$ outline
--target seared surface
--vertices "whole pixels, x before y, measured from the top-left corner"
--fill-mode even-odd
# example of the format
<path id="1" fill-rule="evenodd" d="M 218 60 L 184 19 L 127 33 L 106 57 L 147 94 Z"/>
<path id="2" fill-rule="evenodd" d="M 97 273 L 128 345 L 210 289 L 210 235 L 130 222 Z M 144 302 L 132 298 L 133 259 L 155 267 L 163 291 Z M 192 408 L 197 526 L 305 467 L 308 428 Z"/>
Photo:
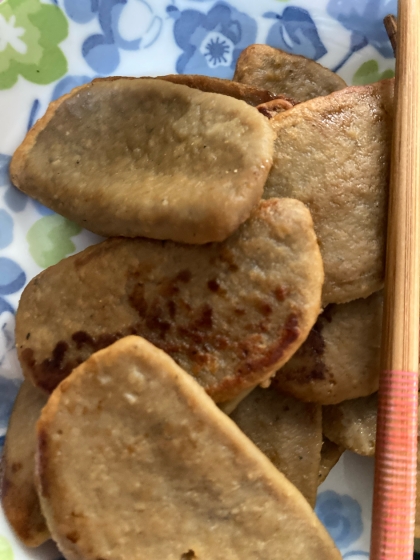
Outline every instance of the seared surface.
<path id="1" fill-rule="evenodd" d="M 293 486 L 217 407 L 199 386 L 166 355 L 142 339 L 129 337 L 94 355 L 56 389 L 43 412 L 38 427 L 38 483 L 42 505 L 54 538 L 68 560 L 206 559 L 219 560 L 287 560 L 329 560 L 342 558 L 331 539 L 304 498 Z"/>
<path id="2" fill-rule="evenodd" d="M 376 293 L 365 299 L 360 299 L 344 304 L 330 304 L 319 317 L 305 342 L 287 364 L 276 375 L 275 383 L 282 389 L 305 401 L 311 401 L 323 404 L 334 404 L 345 400 L 369 395 L 377 390 L 380 370 L 380 346 L 381 342 L 383 291 Z"/>
<path id="3" fill-rule="evenodd" d="M 263 200 L 254 215 L 232 236 L 224 242 L 198 246 L 139 239 L 111 239 L 64 260 L 35 277 L 23 291 L 16 317 L 16 338 L 19 358 L 25 375 L 37 385 L 50 391 L 78 365 L 96 351 L 129 334 L 139 334 L 171 355 L 180 366 L 196 378 L 216 401 L 227 401 L 267 378 L 294 353 L 306 337 L 319 312 L 323 277 L 322 262 L 309 211 L 298 200 Z"/>

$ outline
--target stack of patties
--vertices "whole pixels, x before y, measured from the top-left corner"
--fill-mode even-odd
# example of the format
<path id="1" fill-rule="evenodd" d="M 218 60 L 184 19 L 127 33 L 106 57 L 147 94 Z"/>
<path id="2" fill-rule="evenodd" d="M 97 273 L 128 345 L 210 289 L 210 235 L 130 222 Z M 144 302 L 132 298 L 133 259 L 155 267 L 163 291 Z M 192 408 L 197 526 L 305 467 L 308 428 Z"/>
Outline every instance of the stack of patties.
<path id="1" fill-rule="evenodd" d="M 296 74 L 289 55 L 265 45 L 253 45 L 240 54 L 234 78 L 249 85 L 279 90 L 272 84 L 280 83 L 284 93 L 302 102 L 287 112 L 277 115 L 270 121 L 276 134 L 273 166 L 264 189 L 264 197 L 291 197 L 302 201 L 311 210 L 324 264 L 323 311 L 305 342 L 294 355 L 276 374 L 269 389 L 273 393 L 281 393 L 278 398 L 279 408 L 285 398 L 294 399 L 311 406 L 322 406 L 322 456 L 319 480 L 324 480 L 331 467 L 345 449 L 364 455 L 374 455 L 376 427 L 376 393 L 378 385 L 382 312 L 382 294 L 389 171 L 389 162 L 393 109 L 393 79 L 366 86 L 343 88 L 333 79 L 325 79 L 322 84 L 330 90 L 321 90 L 313 77 L 319 66 L 315 62 L 300 60 L 300 68 L 307 67 L 307 75 L 300 71 L 296 91 L 290 83 Z M 273 413 L 269 421 L 261 421 L 268 409 L 258 400 L 258 407 L 249 396 L 234 414 L 254 441 L 267 449 L 267 441 L 278 449 L 282 449 L 282 442 L 275 444 L 277 431 Z M 240 412 L 247 407 L 253 411 L 255 423 L 248 416 L 245 424 Z"/>
<path id="2" fill-rule="evenodd" d="M 338 76 L 314 62 L 264 45 L 251 45 L 240 55 L 233 81 L 197 76 L 166 76 L 155 79 L 114 78 L 97 80 L 54 102 L 17 151 L 10 166 L 14 183 L 23 191 L 86 228 L 112 238 L 66 259 L 35 277 L 23 292 L 16 318 L 16 341 L 25 381 L 14 410 L 6 446 L 3 506 L 21 540 L 33 547 L 47 538 L 48 529 L 67 559 L 124 559 L 130 556 L 168 559 L 335 558 L 340 556 L 311 511 L 318 488 L 346 448 L 366 456 L 374 454 L 390 144 L 393 112 L 393 80 L 386 80 L 369 86 L 349 87 Z M 47 401 L 36 430 L 36 418 Z M 26 406 L 31 412 L 23 422 Z"/>
<path id="3" fill-rule="evenodd" d="M 19 188 L 65 216 L 109 239 L 59 263 L 36 276 L 24 290 L 16 317 L 16 342 L 25 380 L 14 409 L 6 445 L 2 505 L 21 541 L 35 547 L 51 535 L 66 558 L 115 560 L 129 558 L 200 559 L 337 558 L 341 556 L 312 510 L 320 472 L 322 437 L 321 407 L 294 402 L 288 409 L 289 397 L 275 395 L 284 411 L 278 427 L 284 434 L 295 417 L 301 424 L 282 453 L 267 458 L 221 409 L 231 411 L 246 396 L 259 397 L 253 388 L 266 384 L 303 344 L 321 312 L 324 269 L 310 210 L 296 198 L 262 196 L 272 167 L 276 136 L 272 122 L 298 107 L 298 99 L 262 88 L 209 78 L 167 76 L 160 79 L 115 78 L 95 81 L 55 101 L 16 151 L 11 166 L 12 179 Z M 305 472 L 293 473 L 301 446 L 306 445 Z M 330 467 L 332 454 L 324 453 L 324 471 Z"/>

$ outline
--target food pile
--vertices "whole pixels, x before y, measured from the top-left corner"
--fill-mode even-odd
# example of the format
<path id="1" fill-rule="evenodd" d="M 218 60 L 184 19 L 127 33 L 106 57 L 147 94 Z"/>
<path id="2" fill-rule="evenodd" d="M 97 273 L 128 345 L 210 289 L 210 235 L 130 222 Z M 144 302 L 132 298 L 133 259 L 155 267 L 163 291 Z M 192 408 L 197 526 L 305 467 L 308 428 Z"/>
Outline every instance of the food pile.
<path id="1" fill-rule="evenodd" d="M 233 81 L 197 76 L 165 76 L 157 78 L 112 78 L 96 80 L 56 100 L 28 134 L 12 159 L 11 174 L 15 186 L 64 216 L 108 238 L 42 272 L 24 289 L 16 317 L 16 344 L 25 379 L 12 414 L 5 447 L 2 503 L 10 523 L 26 546 L 37 546 L 52 536 L 67 559 L 123 560 L 134 557 L 173 560 L 340 558 L 340 554 L 313 512 L 317 489 L 346 448 L 362 455 L 374 455 L 390 146 L 393 111 L 393 79 L 362 87 L 348 87 L 338 76 L 313 61 L 262 45 L 251 45 L 240 54 Z"/>

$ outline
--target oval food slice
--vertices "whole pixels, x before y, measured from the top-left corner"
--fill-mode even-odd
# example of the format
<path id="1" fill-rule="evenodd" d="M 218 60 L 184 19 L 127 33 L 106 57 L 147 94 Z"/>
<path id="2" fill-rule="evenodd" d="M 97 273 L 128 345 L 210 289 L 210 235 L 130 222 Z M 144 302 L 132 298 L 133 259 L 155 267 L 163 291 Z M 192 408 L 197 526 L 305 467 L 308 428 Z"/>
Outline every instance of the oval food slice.
<path id="1" fill-rule="evenodd" d="M 22 294 L 16 318 L 16 336 L 18 356 L 26 376 L 43 389 L 50 391 L 77 366 L 94 352 L 129 334 L 138 334 L 167 352 L 219 402 L 230 400 L 271 376 L 279 366 L 287 361 L 305 339 L 319 312 L 323 277 L 322 262 L 309 211 L 298 200 L 263 200 L 254 215 L 232 236 L 224 242 L 198 246 L 148 240 L 115 238 L 94 246 L 47 269 L 32 280 Z"/>
<path id="2" fill-rule="evenodd" d="M 118 78 L 109 80 L 97 80 L 74 90 L 51 104 L 45 116 L 36 123 L 14 155 L 11 164 L 11 178 L 18 188 L 64 216 L 101 235 L 134 237 L 139 236 L 193 243 L 203 243 L 223 240 L 245 221 L 258 203 L 272 162 L 273 133 L 267 120 L 252 107 L 233 98 L 205 92 L 163 80 Z"/>
<path id="3" fill-rule="evenodd" d="M 339 404 L 327 406 L 323 407 L 323 433 L 333 442 L 343 447 L 360 455 L 371 456 L 375 454 L 377 410 L 377 392 L 372 395 L 344 401 Z"/>
<path id="4" fill-rule="evenodd" d="M 317 559 L 322 560 L 342 558 L 327 533 L 301 494 L 213 403 L 200 386 L 164 353 L 139 337 L 127 337 L 93 356 L 78 368 L 52 394 L 38 424 L 38 488 L 43 509 L 54 539 L 68 560 L 124 560 L 153 558 L 169 560 L 192 559 L 235 560 Z"/>
<path id="5" fill-rule="evenodd" d="M 282 394 L 277 390 L 272 388 L 265 389 L 258 387 L 240 403 L 231 415 L 232 419 L 250 440 L 267 456 L 277 469 L 283 473 L 289 481 L 293 483 L 309 502 L 311 506 L 315 506 L 321 457 L 322 429 L 321 406 L 311 403 L 304 403 L 290 396 Z"/>
<path id="6" fill-rule="evenodd" d="M 285 52 L 267 45 L 255 44 L 243 49 L 238 59 L 233 80 L 290 97 L 299 102 L 305 101 L 316 97 L 323 96 L 346 87 L 344 80 L 334 73 L 316 62 L 305 57 Z"/>
<path id="7" fill-rule="evenodd" d="M 378 292 L 365 299 L 360 299 L 344 304 L 330 304 L 319 317 L 304 343 L 290 360 L 277 373 L 274 382 L 280 389 L 289 393 L 301 400 L 323 404 L 335 404 L 345 400 L 369 395 L 377 391 L 379 378 L 383 296 L 382 292 Z"/>
<path id="8" fill-rule="evenodd" d="M 341 303 L 367 296 L 381 288 L 383 283 L 385 238 L 393 109 L 393 79 L 368 86 L 352 87 L 330 95 L 302 103 L 270 120 L 277 135 L 273 166 L 264 190 L 264 198 L 288 196 L 303 201 L 311 211 L 324 262 L 325 276 L 323 303 Z"/>
<path id="9" fill-rule="evenodd" d="M 9 423 L 3 455 L 3 473 L 1 499 L 4 513 L 19 539 L 28 547 L 37 547 L 50 538 L 49 532 L 41 510 L 34 480 L 35 471 L 36 423 L 43 407 L 47 401 L 47 396 L 26 379 L 21 386 L 15 402 Z"/>

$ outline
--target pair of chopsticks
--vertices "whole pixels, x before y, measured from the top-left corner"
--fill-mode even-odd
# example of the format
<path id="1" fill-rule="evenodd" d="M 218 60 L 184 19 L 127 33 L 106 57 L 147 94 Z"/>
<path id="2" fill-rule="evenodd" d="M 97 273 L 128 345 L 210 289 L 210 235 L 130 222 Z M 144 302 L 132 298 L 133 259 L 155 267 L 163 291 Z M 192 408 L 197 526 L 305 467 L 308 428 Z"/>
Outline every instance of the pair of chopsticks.
<path id="1" fill-rule="evenodd" d="M 388 17 L 386 24 L 396 55 L 395 111 L 392 148 L 385 283 L 384 312 L 382 340 L 382 369 L 379 385 L 375 476 L 370 560 L 413 560 L 416 489 L 418 382 L 419 357 L 420 233 L 420 0 L 399 0 L 398 11 L 398 35 L 396 43 L 396 27 Z"/>

